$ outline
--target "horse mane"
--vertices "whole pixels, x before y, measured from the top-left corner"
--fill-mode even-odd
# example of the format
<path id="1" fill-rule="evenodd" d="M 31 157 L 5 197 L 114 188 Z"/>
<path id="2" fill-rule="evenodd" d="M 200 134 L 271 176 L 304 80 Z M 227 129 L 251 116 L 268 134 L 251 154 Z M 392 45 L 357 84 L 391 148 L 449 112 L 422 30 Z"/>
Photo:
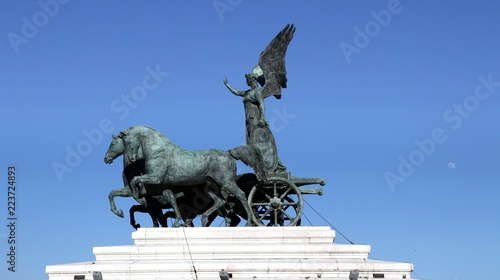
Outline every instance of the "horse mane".
<path id="1" fill-rule="evenodd" d="M 153 131 L 155 133 L 161 136 L 167 140 L 169 142 L 173 144 L 167 137 L 157 130 L 151 127 L 144 125 L 135 125 L 137 126 L 132 126 L 120 132 L 120 135 L 129 135 L 135 133 L 143 132 L 145 130 Z"/>
<path id="2" fill-rule="evenodd" d="M 144 133 L 149 133 L 153 132 L 156 136 L 159 136 L 164 142 L 165 140 L 165 144 L 172 146 L 174 148 L 180 148 L 167 137 L 159 131 L 155 129 L 145 125 L 138 125 L 127 128 L 119 133 L 120 137 L 123 136 L 129 135 L 130 136 L 135 134 L 140 135 L 144 135 Z"/>
<path id="3" fill-rule="evenodd" d="M 132 126 L 128 128 L 127 128 L 120 132 L 120 134 L 128 135 L 135 132 L 145 129 L 152 130 L 156 132 L 158 132 L 157 130 L 148 126 L 144 125 L 135 125 L 137 126 Z"/>

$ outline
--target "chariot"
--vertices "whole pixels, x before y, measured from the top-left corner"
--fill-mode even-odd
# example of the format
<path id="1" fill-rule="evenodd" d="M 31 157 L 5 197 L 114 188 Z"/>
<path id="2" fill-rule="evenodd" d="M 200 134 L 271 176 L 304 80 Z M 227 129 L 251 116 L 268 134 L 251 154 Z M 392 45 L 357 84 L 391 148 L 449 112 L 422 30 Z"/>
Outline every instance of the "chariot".
<path id="1" fill-rule="evenodd" d="M 268 174 L 266 180 L 262 181 L 257 180 L 257 176 L 253 173 L 249 173 L 238 176 L 237 184 L 247 195 L 249 205 L 253 213 L 253 224 L 260 226 L 291 226 L 300 225 L 304 204 L 303 195 L 310 194 L 323 195 L 323 188 L 301 188 L 302 186 L 311 185 L 319 185 L 324 186 L 327 182 L 322 178 L 304 178 L 293 176 L 291 172 L 284 171 L 284 168 L 278 157 L 277 149 L 273 135 L 267 126 L 260 127 L 256 126 L 249 141 L 251 145 L 258 147 L 263 158 L 264 168 Z"/>

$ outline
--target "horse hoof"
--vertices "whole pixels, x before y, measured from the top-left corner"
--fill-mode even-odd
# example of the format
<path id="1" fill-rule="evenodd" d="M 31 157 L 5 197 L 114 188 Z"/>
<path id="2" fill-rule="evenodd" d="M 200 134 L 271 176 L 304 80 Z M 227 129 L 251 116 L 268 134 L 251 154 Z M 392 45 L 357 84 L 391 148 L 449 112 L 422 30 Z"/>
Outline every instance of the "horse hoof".
<path id="1" fill-rule="evenodd" d="M 115 211 L 115 214 L 122 218 L 124 218 L 124 214 L 122 210 L 120 209 L 119 211 L 118 209 L 116 213 Z"/>

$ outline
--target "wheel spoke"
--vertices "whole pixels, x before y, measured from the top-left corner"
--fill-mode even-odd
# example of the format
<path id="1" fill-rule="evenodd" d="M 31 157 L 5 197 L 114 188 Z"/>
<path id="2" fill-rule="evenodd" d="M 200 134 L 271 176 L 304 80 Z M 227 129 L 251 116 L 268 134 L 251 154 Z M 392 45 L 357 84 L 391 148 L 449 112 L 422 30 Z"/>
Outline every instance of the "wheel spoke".
<path id="1" fill-rule="evenodd" d="M 277 182 L 276 179 L 273 183 L 273 197 L 277 197 Z"/>
<path id="2" fill-rule="evenodd" d="M 268 208 L 266 212 L 262 215 L 262 219 L 265 219 L 263 218 L 267 217 L 267 215 L 271 212 L 272 208 L 270 208 L 272 207 Z"/>
<path id="3" fill-rule="evenodd" d="M 298 202 L 283 202 L 283 205 L 288 206 L 297 206 L 298 204 Z"/>
<path id="4" fill-rule="evenodd" d="M 271 197 L 265 192 L 264 191 L 262 188 L 258 188 L 259 192 L 263 194 L 266 198 L 266 199 L 270 200 L 273 198 Z"/>
<path id="5" fill-rule="evenodd" d="M 266 202 L 262 203 L 252 203 L 253 206 L 269 206 L 269 203 L 264 203 Z"/>
<path id="6" fill-rule="evenodd" d="M 286 210 L 284 211 L 289 210 L 287 209 L 291 206 L 297 206 L 295 205 L 287 204 L 289 205 L 284 204 L 282 208 L 284 209 L 282 210 Z M 297 212 L 297 211 L 296 207 L 293 207 L 294 211 Z"/>
<path id="7" fill-rule="evenodd" d="M 286 216 L 286 217 L 290 219 L 291 222 L 293 219 L 289 214 L 282 209 L 279 210 Z"/>
<path id="8" fill-rule="evenodd" d="M 296 213 L 297 213 L 297 207 L 299 203 L 289 196 L 286 196 L 283 201 L 282 205 L 285 207 L 282 207 L 286 210 L 291 206 L 293 206 Z"/>
<path id="9" fill-rule="evenodd" d="M 291 187 L 288 187 L 284 193 L 280 196 L 280 200 L 281 199 L 283 200 L 288 194 L 292 189 Z"/>

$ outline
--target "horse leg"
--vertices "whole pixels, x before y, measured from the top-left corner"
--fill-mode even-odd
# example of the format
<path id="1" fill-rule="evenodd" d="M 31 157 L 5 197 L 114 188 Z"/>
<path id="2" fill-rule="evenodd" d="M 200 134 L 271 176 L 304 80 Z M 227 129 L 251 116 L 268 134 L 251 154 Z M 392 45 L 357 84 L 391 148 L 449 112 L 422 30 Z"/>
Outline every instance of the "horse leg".
<path id="1" fill-rule="evenodd" d="M 124 188 L 112 190 L 108 196 L 110 204 L 111 211 L 117 215 L 118 216 L 124 218 L 123 210 L 119 209 L 117 210 L 114 200 L 114 197 L 118 196 L 123 197 L 133 197 L 137 199 L 135 200 L 138 200 L 133 194 L 130 189 L 127 177 L 125 172 L 123 172 L 122 175 L 122 179 L 124 184 Z"/>
<path id="2" fill-rule="evenodd" d="M 219 209 L 209 215 L 208 220 L 208 221 L 205 226 L 208 227 L 210 226 L 217 216 L 224 218 L 226 227 L 233 223 L 232 222 L 228 214 L 227 214 Z"/>
<path id="3" fill-rule="evenodd" d="M 140 191 L 141 185 L 139 184 L 150 185 L 159 185 L 162 181 L 162 180 L 159 175 L 153 174 L 145 174 L 138 176 L 134 176 L 130 182 L 130 185 L 133 192 L 139 196 L 140 196 Z"/>
<path id="4" fill-rule="evenodd" d="M 134 197 L 135 198 L 139 198 L 140 196 L 140 184 L 144 182 L 142 180 L 148 181 L 147 180 L 148 177 L 150 177 L 146 174 L 143 175 L 135 176 L 130 180 L 130 187 L 132 194 Z"/>
<path id="5" fill-rule="evenodd" d="M 185 227 L 194 227 L 193 220 L 192 218 L 189 218 L 184 221 L 185 223 Z"/>
<path id="6" fill-rule="evenodd" d="M 162 227 L 166 227 L 166 220 L 161 219 L 163 216 L 162 207 L 159 201 L 149 196 L 146 200 L 148 204 L 148 213 L 150 216 L 153 222 L 153 227 L 159 227 L 159 223 L 160 225 L 161 223 Z"/>
<path id="7" fill-rule="evenodd" d="M 229 214 L 229 217 L 233 217 L 230 220 L 230 222 L 228 226 L 232 227 L 236 227 L 241 221 L 241 219 L 233 212 Z"/>
<path id="8" fill-rule="evenodd" d="M 214 202 L 213 206 L 211 207 L 202 214 L 202 226 L 205 227 L 209 226 L 213 220 L 214 219 L 210 220 L 210 216 L 216 211 L 220 211 L 221 215 L 225 218 L 227 217 L 227 213 L 225 212 L 225 208 L 223 207 L 225 203 L 225 200 L 215 193 L 209 187 L 207 190 L 207 194 Z"/>
<path id="9" fill-rule="evenodd" d="M 226 226 L 233 227 L 237 226 L 241 221 L 241 220 L 236 213 L 236 204 L 233 202 L 228 202 L 227 205 L 229 207 L 228 214 L 228 218 L 226 221 Z"/>
<path id="10" fill-rule="evenodd" d="M 223 199 L 225 201 L 224 206 L 218 209 L 216 214 L 221 217 L 224 218 L 225 222 L 225 226 L 228 227 L 232 224 L 232 220 L 231 209 L 230 205 L 228 201 L 229 194 L 224 190 L 223 189 L 219 189 L 219 194 Z M 208 218 L 210 219 L 209 224 L 213 223 L 212 222 L 216 217 L 212 215 L 212 216 Z M 225 207 L 229 205 L 229 210 Z"/>
<path id="11" fill-rule="evenodd" d="M 159 213 L 159 217 L 163 217 L 160 219 L 158 219 L 158 221 L 161 226 L 166 228 L 167 227 L 168 227 L 167 223 L 167 219 L 166 218 L 162 218 L 164 217 L 163 215 L 163 211 L 160 211 Z"/>
<path id="12" fill-rule="evenodd" d="M 218 210 L 214 212 L 209 215 L 208 220 L 205 226 L 207 227 L 210 226 L 217 216 L 222 216 L 223 218 L 223 214 L 218 211 L 220 210 Z"/>
<path id="13" fill-rule="evenodd" d="M 240 202 L 241 204 L 244 208 L 247 215 L 247 221 L 246 226 L 251 226 L 252 224 L 252 220 L 253 214 L 248 204 L 245 193 L 240 189 L 234 181 L 229 181 L 227 184 L 223 185 L 227 191 L 234 195 Z"/>
<path id="14" fill-rule="evenodd" d="M 166 211 L 163 216 L 163 220 L 165 221 L 165 227 L 168 227 L 167 222 L 168 218 L 170 218 L 174 219 L 175 217 L 175 213 L 172 211 Z"/>
<path id="15" fill-rule="evenodd" d="M 121 197 L 129 197 L 132 195 L 127 187 L 125 187 L 121 189 L 116 189 L 111 191 L 108 196 L 110 204 L 111 211 L 121 218 L 124 218 L 124 215 L 122 210 L 121 209 L 117 209 L 114 201 L 114 197 L 118 196 Z"/>
<path id="16" fill-rule="evenodd" d="M 172 226 L 175 227 L 180 227 L 180 221 L 182 217 L 181 218 L 180 210 L 179 210 L 175 196 L 172 191 L 173 190 L 167 189 L 166 188 L 163 192 L 164 197 L 165 197 L 168 202 L 172 207 L 174 210 L 175 216 L 175 220 Z"/>
<path id="17" fill-rule="evenodd" d="M 137 230 L 139 227 L 140 229 L 140 224 L 136 224 L 134 213 L 137 212 L 145 213 L 148 212 L 144 206 L 142 205 L 135 205 L 131 207 L 129 211 L 130 217 L 130 224 Z"/>
<path id="18" fill-rule="evenodd" d="M 238 225 L 241 221 L 241 220 L 236 213 L 236 203 L 228 200 L 229 195 L 226 190 L 222 189 L 221 192 L 226 202 L 225 208 L 227 213 L 225 219 L 226 223 L 226 227 L 234 227 Z M 219 211 L 219 216 L 221 216 L 221 214 Z"/>

